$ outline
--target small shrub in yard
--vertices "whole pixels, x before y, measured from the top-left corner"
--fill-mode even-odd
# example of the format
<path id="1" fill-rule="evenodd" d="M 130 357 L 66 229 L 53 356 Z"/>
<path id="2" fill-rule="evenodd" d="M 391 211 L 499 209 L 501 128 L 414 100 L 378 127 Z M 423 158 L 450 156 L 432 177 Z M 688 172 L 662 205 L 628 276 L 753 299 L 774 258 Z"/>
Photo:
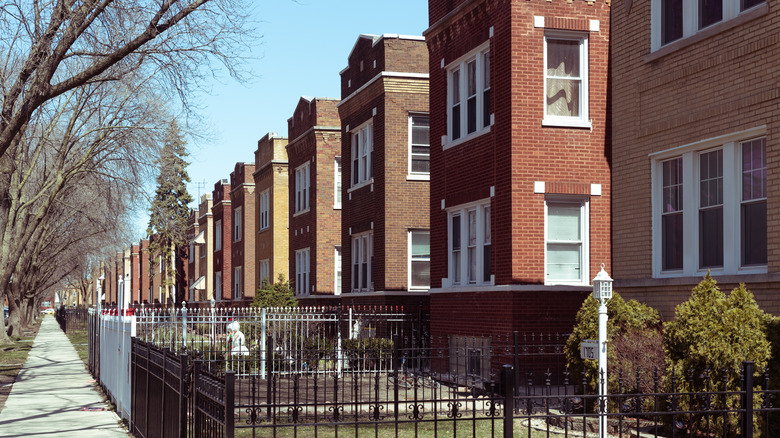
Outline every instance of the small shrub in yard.
<path id="1" fill-rule="evenodd" d="M 608 391 L 612 394 L 618 393 L 620 371 L 624 372 L 622 393 L 651 393 L 653 376 L 656 369 L 663 370 L 663 357 L 660 318 L 656 310 L 634 300 L 626 301 L 615 291 L 613 297 L 607 304 L 608 321 L 607 326 L 607 351 Z M 598 302 L 590 295 L 584 302 L 576 317 L 576 324 L 566 344 L 567 363 L 575 383 L 581 382 L 584 372 L 589 387 L 595 391 L 598 383 L 598 361 L 582 359 L 580 355 L 580 343 L 586 339 L 598 340 Z M 639 370 L 641 387 L 636 386 L 636 374 Z"/>
<path id="2" fill-rule="evenodd" d="M 769 360 L 771 349 L 766 334 L 767 316 L 758 306 L 751 293 L 742 284 L 727 296 L 716 286 L 716 281 L 708 274 L 693 290 L 689 300 L 677 306 L 674 320 L 664 324 L 664 348 L 666 355 L 665 387 L 672 392 L 708 392 L 740 389 L 740 374 L 743 360 L 754 361 L 757 372 L 762 372 Z M 693 414 L 692 418 L 680 415 L 686 424 L 692 424 L 694 435 L 708 427 L 712 430 L 725 430 L 724 436 L 736 436 L 738 429 L 738 415 L 704 417 L 700 414 Z M 677 410 L 703 410 L 709 403 L 710 409 L 737 409 L 740 403 L 739 397 L 704 396 L 700 397 L 677 397 Z M 761 398 L 756 396 L 755 407 L 761 406 Z"/>
<path id="3" fill-rule="evenodd" d="M 388 360 L 392 357 L 393 349 L 393 340 L 385 338 L 368 338 L 364 339 L 351 339 L 343 341 L 343 348 L 352 369 L 367 370 L 371 370 L 378 369 L 380 364 Z"/>
<path id="4" fill-rule="evenodd" d="M 264 279 L 254 298 L 252 305 L 254 307 L 290 307 L 297 306 L 298 302 L 295 296 L 294 289 L 289 281 L 280 272 L 275 283 L 271 283 L 266 279 Z"/>

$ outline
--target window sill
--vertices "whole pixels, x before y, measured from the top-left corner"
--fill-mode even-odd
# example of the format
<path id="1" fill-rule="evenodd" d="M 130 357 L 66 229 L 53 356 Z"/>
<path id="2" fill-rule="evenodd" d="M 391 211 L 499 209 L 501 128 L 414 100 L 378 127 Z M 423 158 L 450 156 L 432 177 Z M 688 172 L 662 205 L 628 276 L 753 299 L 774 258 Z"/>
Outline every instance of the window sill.
<path id="1" fill-rule="evenodd" d="M 308 208 L 294 213 L 293 216 L 294 217 L 296 217 L 307 213 L 311 210 Z"/>
<path id="2" fill-rule="evenodd" d="M 768 268 L 765 264 L 761 266 L 752 266 L 740 267 L 735 271 L 732 269 L 726 270 L 722 268 L 700 269 L 696 269 L 694 272 L 678 270 L 680 271 L 672 271 L 660 272 L 653 276 L 654 279 L 683 278 L 687 277 L 702 278 L 709 272 L 713 276 L 738 276 L 747 275 L 768 274 Z"/>
<path id="3" fill-rule="evenodd" d="M 651 62 L 677 51 L 690 46 L 710 37 L 746 23 L 747 22 L 768 14 L 769 10 L 768 4 L 764 3 L 740 14 L 736 17 L 727 21 L 716 24 L 697 32 L 697 33 L 665 45 L 657 49 L 644 57 L 644 62 L 647 63 Z"/>
<path id="4" fill-rule="evenodd" d="M 351 187 L 347 190 L 348 193 L 352 193 L 352 192 L 364 187 L 371 185 L 375 182 L 373 176 L 372 178 L 368 180 L 355 185 Z"/>
<path id="5" fill-rule="evenodd" d="M 334 205 L 333 208 L 335 210 L 340 210 L 342 209 L 342 205 L 340 204 L 336 205 Z"/>
<path id="6" fill-rule="evenodd" d="M 407 181 L 430 181 L 430 175 L 428 174 L 408 174 L 406 178 Z"/>
<path id="7" fill-rule="evenodd" d="M 270 227 L 265 227 L 267 228 L 260 229 L 258 232 L 258 234 L 260 234 L 270 229 Z"/>
<path id="8" fill-rule="evenodd" d="M 471 133 L 465 136 L 453 141 L 449 141 L 448 137 L 447 140 L 442 146 L 442 150 L 446 150 L 464 143 L 488 133 L 492 131 L 492 125 L 486 127 Z"/>
<path id="9" fill-rule="evenodd" d="M 577 118 L 566 119 L 550 118 L 542 119 L 541 124 L 544 127 L 554 127 L 569 128 L 592 129 L 592 120 L 585 120 Z"/>

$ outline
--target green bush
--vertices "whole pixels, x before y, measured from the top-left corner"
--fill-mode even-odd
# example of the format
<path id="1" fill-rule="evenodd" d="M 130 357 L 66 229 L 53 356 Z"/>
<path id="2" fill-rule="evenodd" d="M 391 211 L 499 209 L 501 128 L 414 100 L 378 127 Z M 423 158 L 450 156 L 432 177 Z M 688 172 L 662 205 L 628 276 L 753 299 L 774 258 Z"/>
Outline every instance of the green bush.
<path id="1" fill-rule="evenodd" d="M 716 282 L 708 273 L 694 289 L 689 300 L 677 306 L 675 319 L 664 324 L 664 350 L 666 354 L 666 371 L 664 377 L 664 384 L 667 390 L 675 392 L 706 392 L 732 390 L 740 387 L 740 376 L 742 361 L 749 360 L 754 362 L 757 371 L 762 372 L 770 358 L 770 344 L 767 338 L 767 316 L 758 306 L 750 292 L 742 284 L 727 296 L 716 286 Z M 725 407 L 723 397 L 692 397 L 682 396 L 677 399 L 677 410 L 701 410 L 710 402 L 710 409 L 737 409 L 740 403 L 739 396 L 725 397 Z M 735 436 L 738 430 L 738 417 L 735 413 L 726 417 L 714 417 L 706 418 L 698 414 L 690 418 L 681 415 L 677 418 L 692 423 L 695 433 L 703 429 L 708 421 L 713 430 L 727 430 L 726 436 Z M 760 406 L 761 398 L 755 396 L 755 408 Z"/>
<path id="2" fill-rule="evenodd" d="M 367 370 L 379 369 L 379 365 L 392 357 L 393 349 L 393 340 L 385 338 L 367 338 L 365 339 L 350 339 L 343 341 L 343 349 L 346 356 L 352 369 Z"/>
<path id="3" fill-rule="evenodd" d="M 661 343 L 660 318 L 656 310 L 634 300 L 625 301 L 617 292 L 613 292 L 613 297 L 607 304 L 607 345 L 608 392 L 612 394 L 619 393 L 618 381 L 621 370 L 624 374 L 622 393 L 652 393 L 652 381 L 655 370 L 663 368 L 663 361 Z M 566 358 L 575 383 L 581 382 L 584 372 L 588 386 L 595 391 L 598 383 L 598 361 L 582 359 L 580 355 L 580 343 L 586 339 L 598 340 L 598 302 L 590 295 L 584 302 L 576 317 L 576 324 L 566 344 Z M 636 388 L 636 373 L 638 369 L 640 373 L 641 388 Z"/>
<path id="4" fill-rule="evenodd" d="M 286 279 L 284 275 L 280 273 L 275 283 L 271 283 L 266 279 L 264 279 L 255 296 L 251 305 L 253 307 L 293 307 L 298 305 L 294 290 L 290 282 Z"/>

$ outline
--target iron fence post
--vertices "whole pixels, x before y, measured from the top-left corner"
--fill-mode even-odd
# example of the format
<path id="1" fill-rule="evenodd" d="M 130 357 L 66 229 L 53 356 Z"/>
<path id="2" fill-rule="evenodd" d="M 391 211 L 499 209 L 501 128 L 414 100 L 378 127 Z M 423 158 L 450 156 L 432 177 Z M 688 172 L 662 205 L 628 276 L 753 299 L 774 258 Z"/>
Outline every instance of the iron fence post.
<path id="1" fill-rule="evenodd" d="M 500 375 L 504 398 L 504 405 L 503 438 L 513 438 L 514 434 L 513 435 L 514 390 L 514 371 L 511 365 L 506 364 L 502 366 Z"/>
<path id="2" fill-rule="evenodd" d="M 513 358 L 514 374 L 514 382 L 520 382 L 519 365 L 519 332 L 514 330 L 513 335 L 513 342 L 514 354 Z M 514 395 L 519 397 L 519 385 L 514 385 L 515 387 Z"/>
<path id="3" fill-rule="evenodd" d="M 753 412 L 754 392 L 753 394 L 754 380 L 753 376 L 754 368 L 754 362 L 750 361 L 742 361 L 743 368 L 742 409 L 742 438 L 753 438 Z"/>
<path id="4" fill-rule="evenodd" d="M 266 339 L 267 345 L 265 362 L 268 364 L 267 367 L 266 398 L 266 404 L 269 408 L 266 410 L 267 414 L 267 418 L 270 423 L 272 413 L 272 409 L 270 408 L 272 405 L 272 387 L 274 378 L 273 367 L 274 369 L 273 356 L 274 347 L 273 344 L 273 339 L 271 335 L 268 335 Z"/>
<path id="5" fill-rule="evenodd" d="M 234 438 L 234 416 L 235 372 L 233 371 L 227 371 L 225 374 L 225 417 L 225 438 Z"/>
<path id="6" fill-rule="evenodd" d="M 186 438 L 187 428 L 187 404 L 188 400 L 187 391 L 187 379 L 188 355 L 185 353 L 179 356 L 180 369 L 179 370 L 179 417 L 179 438 Z"/>

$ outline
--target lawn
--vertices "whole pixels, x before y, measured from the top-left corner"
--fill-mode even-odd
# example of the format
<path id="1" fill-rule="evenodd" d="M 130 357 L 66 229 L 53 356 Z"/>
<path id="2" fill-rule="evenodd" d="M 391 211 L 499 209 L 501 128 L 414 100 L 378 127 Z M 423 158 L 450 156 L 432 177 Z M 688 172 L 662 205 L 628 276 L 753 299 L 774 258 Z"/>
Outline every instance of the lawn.
<path id="1" fill-rule="evenodd" d="M 38 319 L 33 325 L 30 332 L 24 332 L 24 336 L 20 338 L 12 337 L 12 344 L 0 346 L 0 411 L 2 411 L 17 375 L 21 370 L 32 347 L 33 341 L 36 337 L 40 323 Z"/>

